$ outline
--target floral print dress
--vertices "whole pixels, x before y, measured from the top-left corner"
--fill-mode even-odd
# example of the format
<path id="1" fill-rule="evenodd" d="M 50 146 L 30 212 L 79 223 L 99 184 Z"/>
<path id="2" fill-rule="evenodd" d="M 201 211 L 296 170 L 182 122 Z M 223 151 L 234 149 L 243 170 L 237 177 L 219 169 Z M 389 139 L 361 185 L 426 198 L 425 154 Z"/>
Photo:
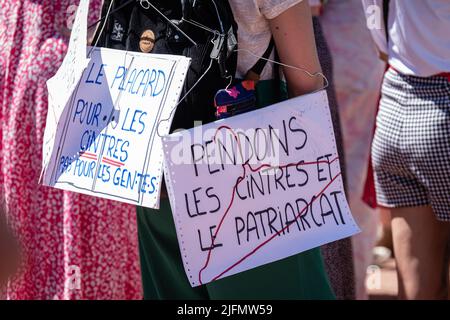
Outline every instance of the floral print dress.
<path id="1" fill-rule="evenodd" d="M 8 220 L 22 244 L 23 262 L 19 272 L 2 292 L 8 299 L 140 299 L 142 295 L 138 251 L 135 207 L 115 202 L 45 187 L 38 183 L 41 170 L 42 143 L 48 105 L 46 81 L 55 74 L 64 57 L 69 40 L 59 32 L 63 26 L 67 27 L 79 1 L 71 0 L 54 1 L 50 0 L 0 0 L 0 197 L 4 198 Z M 101 0 L 90 0 L 89 24 L 95 22 L 100 12 Z"/>

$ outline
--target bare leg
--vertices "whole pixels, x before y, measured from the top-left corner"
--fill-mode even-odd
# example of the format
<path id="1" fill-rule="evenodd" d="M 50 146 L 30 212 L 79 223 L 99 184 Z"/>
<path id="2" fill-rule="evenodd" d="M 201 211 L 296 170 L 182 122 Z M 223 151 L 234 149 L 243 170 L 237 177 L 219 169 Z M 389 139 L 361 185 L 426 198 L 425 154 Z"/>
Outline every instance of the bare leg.
<path id="1" fill-rule="evenodd" d="M 377 246 L 382 246 L 392 250 L 393 248 L 391 224 L 391 220 L 390 209 L 382 208 L 378 208 L 378 213 L 380 217 L 381 236 L 377 244 Z"/>
<path id="2" fill-rule="evenodd" d="M 446 252 L 450 233 L 450 223 L 442 222 L 438 221 L 430 207 L 426 206 L 424 207 L 396 208 L 390 210 L 392 217 L 392 227 L 394 247 L 396 255 L 399 290 L 399 299 L 448 299 L 448 261 Z"/>

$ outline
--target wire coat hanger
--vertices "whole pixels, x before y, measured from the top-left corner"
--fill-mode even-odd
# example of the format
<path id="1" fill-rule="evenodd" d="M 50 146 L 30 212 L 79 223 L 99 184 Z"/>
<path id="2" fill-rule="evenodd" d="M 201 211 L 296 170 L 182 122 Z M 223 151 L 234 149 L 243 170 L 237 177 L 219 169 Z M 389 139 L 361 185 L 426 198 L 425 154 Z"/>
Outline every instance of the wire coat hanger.
<path id="1" fill-rule="evenodd" d="M 176 29 L 192 43 L 197 47 L 197 43 L 183 31 L 173 22 L 159 10 L 148 0 L 130 0 L 111 11 L 114 0 L 112 0 L 105 16 L 100 19 L 88 28 L 95 26 L 98 22 L 103 21 L 102 27 L 95 43 L 89 52 L 89 56 L 94 48 L 95 48 L 105 27 L 107 19 L 110 15 L 118 11 L 127 5 L 134 1 L 139 1 L 140 5 L 145 9 L 153 8 L 157 13 Z M 283 63 L 269 58 L 265 58 L 247 49 L 239 49 L 239 48 L 232 51 L 238 53 L 242 51 L 269 62 L 275 64 L 300 71 L 311 77 L 315 77 L 319 76 L 323 78 L 325 82 L 324 86 L 311 93 L 316 93 L 329 87 L 329 82 L 326 76 L 321 72 L 312 73 L 303 68 Z M 168 118 L 160 120 L 157 126 L 157 133 L 159 137 L 159 126 L 162 122 L 169 121 L 172 117 L 174 112 L 179 105 L 195 88 L 210 70 L 214 60 L 218 61 L 218 55 L 212 54 L 211 53 L 209 66 L 207 68 L 199 78 L 179 100 L 175 107 L 171 111 Z M 213 44 L 216 45 L 215 41 L 220 41 L 222 36 L 223 37 L 227 36 L 218 30 L 214 30 L 205 26 L 200 23 L 193 20 L 187 20 L 182 17 L 181 21 L 184 21 L 196 27 L 215 35 L 212 41 Z M 230 86 L 233 80 L 234 76 L 230 74 L 230 81 L 226 89 Z M 222 41 L 221 46 L 228 45 Z M 223 50 L 223 48 L 217 48 L 215 49 Z"/>

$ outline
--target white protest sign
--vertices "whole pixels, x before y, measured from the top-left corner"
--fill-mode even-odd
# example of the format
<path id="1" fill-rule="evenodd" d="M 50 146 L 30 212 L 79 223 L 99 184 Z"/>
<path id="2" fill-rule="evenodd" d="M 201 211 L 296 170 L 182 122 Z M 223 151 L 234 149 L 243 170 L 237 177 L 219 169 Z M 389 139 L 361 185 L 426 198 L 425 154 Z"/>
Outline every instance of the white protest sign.
<path id="1" fill-rule="evenodd" d="M 158 208 L 162 176 L 163 158 L 162 142 L 160 136 L 168 134 L 171 122 L 184 82 L 191 59 L 181 56 L 148 54 L 101 48 L 93 50 L 89 64 L 82 75 L 77 87 L 65 107 L 59 123 L 55 146 L 52 151 L 50 163 L 44 175 L 44 184 L 62 189 L 153 208 Z"/>
<path id="2" fill-rule="evenodd" d="M 55 75 L 47 81 L 48 95 L 48 109 L 43 147 L 43 170 L 48 165 L 50 158 L 52 149 L 54 145 L 58 122 L 60 119 L 67 102 L 72 94 L 81 76 L 89 61 L 86 57 L 87 39 L 87 24 L 89 5 L 89 0 L 81 0 L 78 7 L 74 21 L 71 33 L 68 49 L 62 64 Z"/>
<path id="3" fill-rule="evenodd" d="M 327 243 L 353 235 L 359 231 L 349 209 L 344 193 L 340 167 L 326 93 L 322 92 L 300 97 L 255 111 L 169 135 L 163 139 L 165 158 L 165 175 L 179 243 L 186 273 L 192 286 L 203 284 L 296 254 Z"/>

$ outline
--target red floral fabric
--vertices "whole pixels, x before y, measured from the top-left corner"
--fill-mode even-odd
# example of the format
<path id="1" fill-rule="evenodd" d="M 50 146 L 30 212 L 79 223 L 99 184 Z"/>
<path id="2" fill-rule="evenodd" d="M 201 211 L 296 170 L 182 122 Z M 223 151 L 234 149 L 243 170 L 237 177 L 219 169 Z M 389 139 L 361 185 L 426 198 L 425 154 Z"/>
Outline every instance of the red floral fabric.
<path id="1" fill-rule="evenodd" d="M 47 94 L 46 81 L 56 73 L 67 49 L 68 39 L 60 34 L 61 27 L 68 25 L 79 1 L 64 0 L 60 1 L 46 0 L 0 0 L 0 195 L 5 198 L 8 219 L 22 244 L 24 261 L 20 271 L 5 290 L 8 299 L 140 299 L 142 295 L 137 238 L 136 215 L 134 206 L 45 187 L 38 184 L 41 169 L 42 145 L 47 109 Z M 96 21 L 100 12 L 101 0 L 91 0 L 89 23 Z"/>

